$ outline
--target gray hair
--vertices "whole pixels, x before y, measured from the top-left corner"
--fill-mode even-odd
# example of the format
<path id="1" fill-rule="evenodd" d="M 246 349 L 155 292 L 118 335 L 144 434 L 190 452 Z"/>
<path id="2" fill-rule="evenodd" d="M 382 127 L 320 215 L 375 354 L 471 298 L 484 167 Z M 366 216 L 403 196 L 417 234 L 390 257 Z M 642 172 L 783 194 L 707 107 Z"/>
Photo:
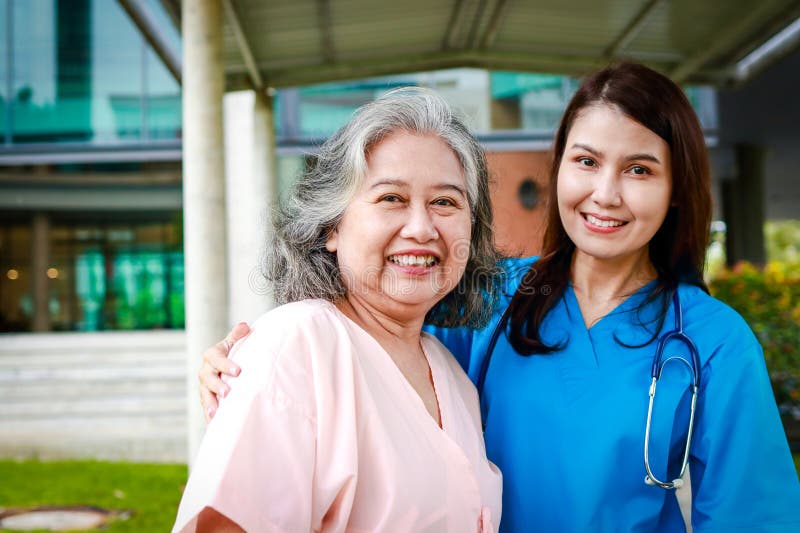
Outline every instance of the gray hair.
<path id="1" fill-rule="evenodd" d="M 468 200 L 472 214 L 472 228 L 469 256 L 464 275 L 456 286 L 427 314 L 426 323 L 445 327 L 464 326 L 480 327 L 488 321 L 497 298 L 498 286 L 497 253 L 493 245 L 492 214 L 488 186 L 488 173 L 485 156 L 480 145 L 441 97 L 431 90 L 420 88 L 395 89 L 360 108 L 349 122 L 335 133 L 321 146 L 314 165 L 296 182 L 291 192 L 275 212 L 271 242 L 267 250 L 264 271 L 266 278 L 272 282 L 276 301 L 280 304 L 310 298 L 319 298 L 334 301 L 344 296 L 345 290 L 335 254 L 328 251 L 324 245 L 366 177 L 368 150 L 396 131 L 437 135 L 452 149 L 459 161 L 466 179 Z"/>

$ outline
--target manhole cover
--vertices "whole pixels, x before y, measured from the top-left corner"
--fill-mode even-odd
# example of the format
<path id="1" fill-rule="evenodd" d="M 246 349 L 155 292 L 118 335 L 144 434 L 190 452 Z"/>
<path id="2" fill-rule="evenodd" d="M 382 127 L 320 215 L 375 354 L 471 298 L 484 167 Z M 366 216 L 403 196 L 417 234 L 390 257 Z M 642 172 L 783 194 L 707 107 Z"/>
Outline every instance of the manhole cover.
<path id="1" fill-rule="evenodd" d="M 127 517 L 129 513 L 108 510 L 92 507 L 82 506 L 80 507 L 40 507 L 29 509 L 8 509 L 0 512 L 0 528 L 21 531 L 39 530 L 60 531 L 82 530 L 98 528 L 108 523 L 114 517 Z"/>

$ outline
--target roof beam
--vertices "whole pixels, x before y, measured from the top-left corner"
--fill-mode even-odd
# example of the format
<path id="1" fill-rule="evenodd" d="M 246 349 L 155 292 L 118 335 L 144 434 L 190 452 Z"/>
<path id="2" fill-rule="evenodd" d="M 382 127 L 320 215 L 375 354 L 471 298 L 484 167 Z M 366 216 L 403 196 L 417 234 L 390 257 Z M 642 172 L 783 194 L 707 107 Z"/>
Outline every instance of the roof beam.
<path id="1" fill-rule="evenodd" d="M 317 9 L 318 21 L 321 39 L 322 55 L 326 62 L 330 63 L 334 61 L 336 57 L 332 32 L 332 28 L 330 4 L 330 0 L 317 0 Z"/>
<path id="2" fill-rule="evenodd" d="M 467 48 L 473 49 L 477 48 L 478 42 L 478 34 L 486 7 L 487 0 L 478 0 L 478 5 L 476 9 L 470 29 L 467 41 Z"/>
<path id="3" fill-rule="evenodd" d="M 164 10 L 168 15 L 172 21 L 179 33 L 181 30 L 181 13 L 180 4 L 179 0 L 161 0 L 161 4 Z"/>
<path id="4" fill-rule="evenodd" d="M 442 50 L 445 51 L 456 48 L 455 42 L 465 18 L 466 10 L 465 8 L 466 0 L 457 0 L 454 5 L 442 44 Z"/>
<path id="5" fill-rule="evenodd" d="M 604 52 L 605 58 L 614 58 L 640 33 L 650 16 L 664 0 L 647 0 L 635 16 Z"/>
<path id="6" fill-rule="evenodd" d="M 730 74 L 727 80 L 737 85 L 746 83 L 756 75 L 793 51 L 800 45 L 800 32 L 797 27 L 800 23 L 800 1 L 798 1 L 792 9 L 783 13 L 753 39 L 741 47 L 729 57 L 736 63 L 729 67 Z"/>
<path id="7" fill-rule="evenodd" d="M 361 78 L 449 68 L 467 67 L 536 72 L 548 72 L 575 75 L 580 75 L 600 67 L 604 62 L 602 58 L 538 54 L 534 52 L 493 52 L 477 50 L 415 54 L 399 54 L 394 56 L 360 59 L 330 64 L 317 64 L 270 70 L 264 70 L 266 80 L 271 87 L 285 87 Z M 228 71 L 227 76 L 229 83 L 228 90 L 234 90 L 240 87 L 243 80 L 236 72 Z M 665 64 L 656 64 L 656 68 L 663 69 Z"/>
<path id="8" fill-rule="evenodd" d="M 492 13 L 490 20 L 480 41 L 479 48 L 483 50 L 490 48 L 494 43 L 499 28 L 508 13 L 508 9 L 511 3 L 510 0 L 498 0 Z"/>
<path id="9" fill-rule="evenodd" d="M 226 19 L 234 35 L 238 47 L 245 64 L 252 87 L 257 91 L 262 91 L 264 88 L 263 80 L 254 58 L 251 48 L 244 33 L 237 14 L 231 0 L 222 0 L 223 7 Z"/>
<path id="10" fill-rule="evenodd" d="M 713 59 L 731 51 L 731 48 L 758 29 L 762 25 L 773 15 L 781 12 L 787 3 L 786 1 L 778 2 L 761 1 L 754 4 L 750 10 L 734 24 L 719 34 L 711 36 L 710 41 L 692 56 L 678 66 L 670 73 L 670 77 L 677 83 L 683 83 L 699 69 Z"/>
<path id="11" fill-rule="evenodd" d="M 179 52 L 172 48 L 157 21 L 150 8 L 144 0 L 118 0 L 119 4 L 128 15 L 160 59 L 179 84 L 182 80 L 182 60 Z"/>

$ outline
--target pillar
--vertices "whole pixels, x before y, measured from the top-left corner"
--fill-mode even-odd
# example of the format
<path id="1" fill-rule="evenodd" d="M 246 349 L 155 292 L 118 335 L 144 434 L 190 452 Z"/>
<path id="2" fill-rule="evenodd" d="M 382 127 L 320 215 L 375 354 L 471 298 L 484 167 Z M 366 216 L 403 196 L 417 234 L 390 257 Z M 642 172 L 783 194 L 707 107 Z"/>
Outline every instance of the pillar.
<path id="1" fill-rule="evenodd" d="M 735 146 L 736 174 L 735 179 L 722 182 L 723 217 L 726 223 L 726 260 L 729 266 L 743 260 L 758 264 L 765 263 L 765 248 L 763 228 L 765 215 L 764 196 L 764 168 L 767 149 L 761 146 L 745 144 Z"/>
<path id="2" fill-rule="evenodd" d="M 227 93 L 224 100 L 225 170 L 226 189 L 229 290 L 229 325 L 243 320 L 251 322 L 270 308 L 272 303 L 266 280 L 262 277 L 261 263 L 270 224 L 271 208 L 277 201 L 277 187 L 273 106 L 271 96 L 251 91 Z"/>
<path id="3" fill-rule="evenodd" d="M 197 372 L 201 364 L 201 355 L 204 349 L 223 338 L 227 330 L 227 289 L 223 132 L 222 108 L 224 88 L 222 37 L 223 14 L 220 0 L 182 0 L 183 67 L 183 191 L 186 331 L 187 361 L 188 441 L 189 465 L 194 460 L 205 425 L 201 407 L 198 401 Z"/>
<path id="4" fill-rule="evenodd" d="M 33 310 L 32 331 L 37 332 L 45 332 L 51 329 L 49 306 L 49 279 L 47 275 L 47 270 L 50 266 L 50 222 L 47 214 L 39 212 L 34 214 L 32 224 L 31 253 L 31 268 L 30 273 Z"/>

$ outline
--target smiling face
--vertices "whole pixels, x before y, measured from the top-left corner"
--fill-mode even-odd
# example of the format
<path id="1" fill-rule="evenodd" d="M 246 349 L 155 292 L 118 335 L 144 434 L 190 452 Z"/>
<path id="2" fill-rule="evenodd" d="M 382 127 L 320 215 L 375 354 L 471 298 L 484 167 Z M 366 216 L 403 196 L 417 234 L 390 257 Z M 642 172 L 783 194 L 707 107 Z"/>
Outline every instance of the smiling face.
<path id="1" fill-rule="evenodd" d="M 663 222 L 670 205 L 672 189 L 670 150 L 668 144 L 653 132 L 625 115 L 615 107 L 606 105 L 595 105 L 583 109 L 574 121 L 566 139 L 565 150 L 559 165 L 557 187 L 559 214 L 566 233 L 576 246 L 575 260 L 636 261 L 648 257 L 648 244 Z"/>
<path id="2" fill-rule="evenodd" d="M 468 258 L 471 232 L 471 215 L 464 172 L 455 154 L 438 136 L 413 134 L 400 131 L 392 134 L 371 149 L 367 158 L 368 170 L 361 187 L 345 211 L 340 223 L 327 239 L 326 248 L 335 253 L 348 298 L 400 320 L 421 318 L 448 292 L 455 287 L 464 272 Z"/>

